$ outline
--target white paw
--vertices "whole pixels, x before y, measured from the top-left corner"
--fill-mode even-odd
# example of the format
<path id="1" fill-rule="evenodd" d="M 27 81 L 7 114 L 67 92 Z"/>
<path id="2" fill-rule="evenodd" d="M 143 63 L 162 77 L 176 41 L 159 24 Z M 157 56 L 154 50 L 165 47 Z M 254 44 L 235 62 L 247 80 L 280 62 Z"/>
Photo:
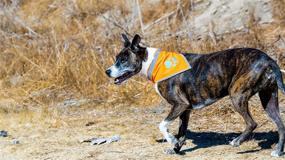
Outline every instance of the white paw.
<path id="1" fill-rule="evenodd" d="M 280 152 L 276 151 L 272 151 L 271 154 L 271 156 L 275 157 L 279 157 L 283 154 Z"/>
<path id="2" fill-rule="evenodd" d="M 239 146 L 240 144 L 239 140 L 237 139 L 239 138 L 236 138 L 230 142 L 230 146 L 231 145 L 235 147 Z"/>

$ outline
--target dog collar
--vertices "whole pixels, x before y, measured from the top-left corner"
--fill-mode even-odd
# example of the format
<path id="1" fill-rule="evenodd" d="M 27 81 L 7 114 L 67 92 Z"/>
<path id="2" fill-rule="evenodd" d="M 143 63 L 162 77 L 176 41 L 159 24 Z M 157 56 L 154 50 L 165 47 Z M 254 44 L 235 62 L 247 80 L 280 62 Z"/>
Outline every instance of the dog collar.
<path id="1" fill-rule="evenodd" d="M 176 52 L 172 52 L 162 51 L 158 49 L 155 53 L 154 58 L 151 63 L 148 69 L 147 76 L 148 79 L 155 83 L 158 82 L 162 81 L 174 76 L 187 70 L 191 69 L 191 67 L 184 55 Z"/>

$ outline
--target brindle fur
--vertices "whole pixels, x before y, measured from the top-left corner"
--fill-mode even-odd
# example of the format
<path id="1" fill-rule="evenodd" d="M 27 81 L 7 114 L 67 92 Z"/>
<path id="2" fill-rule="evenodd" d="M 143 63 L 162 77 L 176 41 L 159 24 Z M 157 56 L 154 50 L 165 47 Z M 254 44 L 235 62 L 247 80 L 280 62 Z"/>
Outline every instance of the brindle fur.
<path id="1" fill-rule="evenodd" d="M 229 95 L 232 101 L 234 109 L 242 116 L 246 123 L 246 128 L 242 134 L 232 142 L 234 146 L 237 146 L 244 142 L 256 127 L 257 125 L 250 115 L 248 108 L 248 101 L 254 94 L 259 93 L 259 94 L 263 107 L 278 128 L 280 138 L 277 146 L 277 150 L 278 155 L 281 155 L 283 151 L 285 128 L 280 117 L 278 106 L 278 90 L 275 72 L 280 72 L 277 64 L 266 54 L 260 50 L 248 48 L 236 48 L 204 55 L 198 54 L 184 54 L 188 61 L 193 68 L 173 77 L 158 83 L 158 89 L 162 97 L 164 97 L 172 106 L 171 111 L 165 120 L 168 121 L 172 121 L 178 117 L 180 117 L 182 123 L 179 129 L 177 139 L 181 139 L 179 143 L 175 145 L 174 151 L 178 152 L 184 143 L 186 130 L 188 125 L 190 110 L 195 109 L 195 106 L 199 107 L 207 106 L 224 97 Z"/>
<path id="2" fill-rule="evenodd" d="M 184 54 L 192 68 L 186 71 L 161 82 L 158 82 L 157 87 L 160 94 L 172 107 L 170 113 L 165 119 L 166 122 L 170 122 L 179 117 L 181 121 L 178 134 L 176 138 L 173 150 L 178 154 L 185 141 L 185 135 L 188 125 L 190 110 L 201 108 L 209 105 L 224 97 L 229 95 L 232 101 L 234 110 L 238 112 L 243 118 L 246 124 L 246 128 L 243 133 L 230 143 L 234 146 L 238 146 L 248 138 L 257 125 L 252 118 L 248 108 L 248 101 L 254 94 L 258 93 L 263 107 L 269 116 L 277 126 L 279 134 L 279 140 L 276 150 L 271 154 L 274 156 L 280 156 L 283 152 L 285 136 L 285 128 L 280 116 L 278 105 L 278 87 L 285 95 L 285 91 L 281 73 L 279 68 L 275 61 L 262 51 L 250 48 L 236 48 L 208 54 Z M 125 40 L 125 47 L 117 58 L 116 65 L 118 65 L 123 57 L 127 57 L 130 59 L 134 59 L 133 55 L 137 55 L 136 62 L 129 62 L 128 66 L 133 66 L 136 73 L 141 69 L 141 64 L 147 57 L 146 49 L 139 45 L 140 37 L 136 35 L 131 46 L 126 36 L 122 36 Z M 105 72 L 110 76 L 110 69 Z M 131 49 L 136 48 L 137 50 Z"/>

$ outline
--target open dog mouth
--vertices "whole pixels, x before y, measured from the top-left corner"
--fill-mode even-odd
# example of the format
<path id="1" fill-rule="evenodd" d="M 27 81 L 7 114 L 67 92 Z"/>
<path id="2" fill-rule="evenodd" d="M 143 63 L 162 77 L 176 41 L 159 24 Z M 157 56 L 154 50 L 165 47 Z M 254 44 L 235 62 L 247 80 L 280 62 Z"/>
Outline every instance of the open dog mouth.
<path id="1" fill-rule="evenodd" d="M 123 74 L 123 75 L 116 78 L 115 77 L 114 84 L 119 85 L 120 84 L 134 75 L 134 72 L 127 72 Z"/>

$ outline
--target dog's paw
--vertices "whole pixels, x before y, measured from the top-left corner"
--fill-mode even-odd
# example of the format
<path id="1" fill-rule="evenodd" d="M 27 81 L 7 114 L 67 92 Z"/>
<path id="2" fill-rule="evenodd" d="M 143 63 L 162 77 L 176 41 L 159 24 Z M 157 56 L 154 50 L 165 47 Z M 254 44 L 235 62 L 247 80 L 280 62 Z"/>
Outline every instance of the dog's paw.
<path id="1" fill-rule="evenodd" d="M 234 146 L 232 147 L 236 147 L 240 146 L 240 143 L 239 138 L 236 138 L 230 142 L 230 145 Z"/>
<path id="2" fill-rule="evenodd" d="M 164 153 L 170 155 L 176 154 L 176 151 L 173 149 L 166 149 L 165 148 Z"/>
<path id="3" fill-rule="evenodd" d="M 275 151 L 277 150 L 271 152 L 271 156 L 275 157 L 279 157 L 283 155 L 283 153 L 279 151 Z"/>

